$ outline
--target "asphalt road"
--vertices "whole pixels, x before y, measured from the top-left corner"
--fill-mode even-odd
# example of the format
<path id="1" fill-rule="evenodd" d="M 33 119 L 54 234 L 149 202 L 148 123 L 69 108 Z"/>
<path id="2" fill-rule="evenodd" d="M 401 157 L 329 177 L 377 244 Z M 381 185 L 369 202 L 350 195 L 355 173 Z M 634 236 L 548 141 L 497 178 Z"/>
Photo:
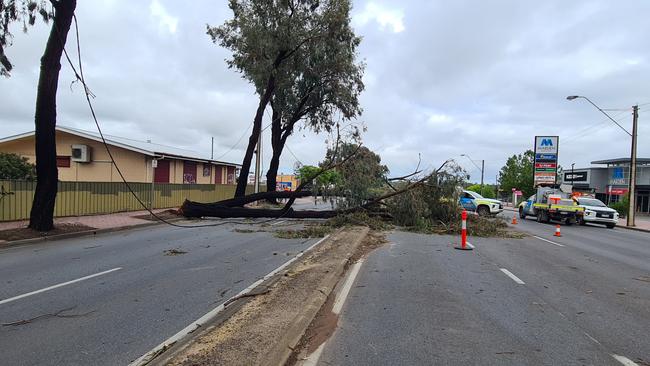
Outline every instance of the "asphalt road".
<path id="1" fill-rule="evenodd" d="M 0 323 L 19 323 L 0 326 L 0 365 L 125 365 L 142 355 L 249 285 L 273 270 L 316 241 L 278 239 L 267 233 L 236 233 L 231 225 L 217 227 L 194 229 L 184 229 L 162 226 L 6 249 L 0 252 Z M 17 299 L 18 296 L 79 279 L 83 280 Z M 178 249 L 186 254 L 166 255 L 165 250 Z"/>
<path id="2" fill-rule="evenodd" d="M 319 365 L 620 365 L 630 360 L 639 365 L 650 365 L 650 234 L 626 230 L 597 227 L 562 226 L 562 238 L 553 237 L 554 225 L 539 224 L 531 220 L 526 220 L 517 227 L 531 235 L 523 239 L 491 239 L 469 238 L 476 247 L 474 251 L 455 251 L 450 243 L 459 241 L 456 237 L 434 236 L 397 232 L 390 235 L 390 243 L 372 253 L 364 263 L 341 313 L 338 328 L 324 348 Z"/>

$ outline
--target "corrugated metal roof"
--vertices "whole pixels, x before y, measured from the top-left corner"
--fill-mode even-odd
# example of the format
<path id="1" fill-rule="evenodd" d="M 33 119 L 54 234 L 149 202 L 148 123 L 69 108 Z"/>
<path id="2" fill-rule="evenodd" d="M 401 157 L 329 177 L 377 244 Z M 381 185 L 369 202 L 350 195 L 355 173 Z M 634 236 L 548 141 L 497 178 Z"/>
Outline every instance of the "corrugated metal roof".
<path id="1" fill-rule="evenodd" d="M 210 157 L 195 151 L 154 143 L 147 141 L 143 141 L 112 135 L 104 134 L 107 144 L 134 151 L 150 156 L 165 156 L 192 160 L 196 160 L 231 166 L 240 167 L 241 164 L 212 160 Z M 98 132 L 85 130 L 59 125 L 55 128 L 59 131 L 90 139 L 95 141 L 102 142 L 101 136 Z M 29 132 L 0 139 L 0 143 L 31 136 L 34 134 L 34 131 Z"/>

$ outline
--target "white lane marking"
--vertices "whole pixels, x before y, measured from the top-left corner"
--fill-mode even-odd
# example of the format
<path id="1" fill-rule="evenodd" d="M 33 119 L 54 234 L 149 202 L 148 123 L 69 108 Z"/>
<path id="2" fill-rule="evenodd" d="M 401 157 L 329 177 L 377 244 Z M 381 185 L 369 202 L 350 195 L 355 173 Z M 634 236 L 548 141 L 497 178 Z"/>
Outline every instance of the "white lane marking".
<path id="1" fill-rule="evenodd" d="M 622 364 L 626 366 L 639 366 L 639 365 L 626 357 L 614 354 L 611 354 L 611 356 Z"/>
<path id="2" fill-rule="evenodd" d="M 466 243 L 466 244 L 469 248 L 474 249 L 476 248 L 471 244 L 472 243 L 466 242 Z"/>
<path id="3" fill-rule="evenodd" d="M 324 348 L 327 343 L 327 341 L 325 341 L 312 353 L 303 360 L 299 361 L 299 366 L 316 366 L 323 352 Z"/>
<path id="4" fill-rule="evenodd" d="M 525 284 L 524 282 L 508 270 L 504 268 L 500 268 L 500 270 L 514 281 L 519 284 L 521 285 Z"/>
<path id="5" fill-rule="evenodd" d="M 533 237 L 538 239 L 549 243 L 560 247 L 564 247 L 565 245 L 554 242 L 538 236 L 533 235 Z"/>
<path id="6" fill-rule="evenodd" d="M 271 224 L 271 226 L 273 226 L 278 225 L 282 223 L 287 222 L 287 220 L 281 220 L 283 221 L 279 221 Z"/>
<path id="7" fill-rule="evenodd" d="M 129 364 L 129 366 L 134 366 L 145 365 L 149 363 L 156 357 L 177 342 L 181 340 L 214 318 L 225 309 L 224 304 L 232 299 L 246 294 L 250 292 L 256 287 L 282 270 L 301 257 L 305 253 L 311 250 L 329 237 L 331 235 L 327 235 L 303 251 L 299 253 L 294 257 L 266 275 L 253 283 L 246 288 L 222 303 L 171 337 L 164 341 L 153 349 Z"/>
<path id="8" fill-rule="evenodd" d="M 336 297 L 332 310 L 333 313 L 338 315 L 340 313 L 349 293 L 352 286 L 356 278 L 363 263 L 363 258 L 354 264 L 340 292 Z"/>
<path id="9" fill-rule="evenodd" d="M 589 339 L 598 344 L 599 344 L 601 343 L 589 334 L 585 332 L 583 332 Z"/>
<path id="10" fill-rule="evenodd" d="M 118 267 L 109 270 L 90 275 L 73 280 L 58 284 L 45 288 L 27 293 L 0 301 L 0 305 L 7 303 L 24 298 L 30 296 L 48 291 L 65 286 L 79 282 L 96 277 L 120 270 L 123 268 Z"/>

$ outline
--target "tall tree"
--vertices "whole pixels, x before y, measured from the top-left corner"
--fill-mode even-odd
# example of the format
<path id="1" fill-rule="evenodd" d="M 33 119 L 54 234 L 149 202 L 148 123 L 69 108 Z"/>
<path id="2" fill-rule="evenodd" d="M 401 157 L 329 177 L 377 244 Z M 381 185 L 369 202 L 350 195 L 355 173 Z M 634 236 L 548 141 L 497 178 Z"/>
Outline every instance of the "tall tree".
<path id="1" fill-rule="evenodd" d="M 509 192 L 513 188 L 515 188 L 522 191 L 526 198 L 534 193 L 533 182 L 533 175 L 534 153 L 532 150 L 527 150 L 522 154 L 510 156 L 506 163 L 501 169 L 501 177 L 500 186 L 505 192 Z"/>
<path id="2" fill-rule="evenodd" d="M 37 91 L 35 118 L 35 146 L 37 183 L 30 215 L 29 227 L 35 230 L 46 231 L 53 229 L 54 207 L 57 193 L 58 173 L 56 162 L 56 100 L 61 63 L 60 62 L 76 7 L 76 0 L 49 0 L 54 11 L 48 12 L 43 1 L 31 1 L 1 0 L 0 14 L 3 18 L 0 28 L 0 46 L 6 45 L 11 36 L 9 32 L 9 24 L 14 21 L 22 21 L 25 30 L 27 24 L 34 24 L 36 15 L 40 13 L 44 20 L 54 19 L 43 55 L 40 61 L 40 70 Z M 1 47 L 0 48 L 1 73 L 7 75 L 12 66 Z"/>
<path id="3" fill-rule="evenodd" d="M 243 77 L 254 85 L 259 96 L 259 101 L 253 122 L 253 128 L 242 164 L 236 190 L 235 197 L 244 196 L 253 154 L 261 131 L 263 115 L 278 86 L 296 58 L 303 47 L 320 38 L 326 36 L 327 29 L 323 28 L 321 18 L 327 3 L 331 0 L 230 0 L 229 6 L 233 13 L 232 19 L 217 27 L 207 27 L 207 32 L 214 42 L 232 51 L 232 58 L 227 61 L 229 67 L 237 69 Z"/>
<path id="4" fill-rule="evenodd" d="M 294 131 L 298 122 L 303 121 L 305 127 L 317 132 L 323 131 L 330 132 L 335 124 L 334 119 L 337 112 L 343 121 L 352 119 L 362 114 L 358 98 L 364 87 L 362 80 L 364 65 L 356 62 L 357 48 L 361 39 L 355 35 L 350 25 L 350 0 L 340 0 L 323 3 L 324 10 L 319 20 L 323 23 L 322 28 L 327 30 L 327 36 L 318 38 L 307 44 L 297 52 L 292 67 L 277 88 L 271 101 L 272 113 L 271 145 L 273 151 L 267 175 L 267 191 L 274 191 L 276 187 L 276 179 L 281 155 L 288 139 Z"/>

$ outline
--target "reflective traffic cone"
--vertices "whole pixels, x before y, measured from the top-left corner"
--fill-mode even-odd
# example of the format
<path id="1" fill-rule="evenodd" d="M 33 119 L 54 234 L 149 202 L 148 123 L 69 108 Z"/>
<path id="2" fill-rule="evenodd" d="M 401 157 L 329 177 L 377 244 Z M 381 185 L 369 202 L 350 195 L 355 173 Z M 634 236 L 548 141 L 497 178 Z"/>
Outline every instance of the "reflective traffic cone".
<path id="1" fill-rule="evenodd" d="M 554 236 L 557 237 L 561 237 L 560 225 L 558 225 L 560 224 L 556 225 L 555 233 Z"/>
<path id="2" fill-rule="evenodd" d="M 515 225 L 517 224 L 517 220 L 516 216 L 513 216 L 512 219 L 511 224 Z"/>

